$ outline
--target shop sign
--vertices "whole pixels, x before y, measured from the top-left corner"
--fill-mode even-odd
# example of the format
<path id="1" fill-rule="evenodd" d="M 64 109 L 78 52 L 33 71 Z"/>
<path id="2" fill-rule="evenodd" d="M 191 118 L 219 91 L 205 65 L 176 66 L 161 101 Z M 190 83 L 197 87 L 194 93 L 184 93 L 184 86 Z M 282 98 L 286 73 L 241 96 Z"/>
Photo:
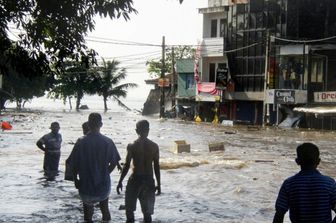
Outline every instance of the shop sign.
<path id="1" fill-rule="evenodd" d="M 275 90 L 274 93 L 274 98 L 275 104 L 294 104 L 295 102 L 295 90 Z"/>
<path id="2" fill-rule="evenodd" d="M 217 69 L 216 80 L 216 88 L 221 89 L 222 89 L 226 88 L 227 84 L 228 74 L 228 68 L 219 68 Z"/>
<path id="3" fill-rule="evenodd" d="M 336 91 L 331 91 L 327 92 L 314 92 L 314 101 L 317 102 L 336 102 Z"/>
<path id="4" fill-rule="evenodd" d="M 219 95 L 213 95 L 208 93 L 202 92 L 198 92 L 200 93 L 195 96 L 195 101 L 213 102 L 217 101 L 221 98 L 220 97 Z"/>

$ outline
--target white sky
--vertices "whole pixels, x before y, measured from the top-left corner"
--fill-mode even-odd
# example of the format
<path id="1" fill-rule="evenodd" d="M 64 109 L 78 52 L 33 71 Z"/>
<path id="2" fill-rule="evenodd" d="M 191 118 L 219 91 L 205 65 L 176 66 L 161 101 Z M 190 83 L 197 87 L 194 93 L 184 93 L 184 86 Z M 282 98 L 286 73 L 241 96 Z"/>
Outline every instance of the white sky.
<path id="1" fill-rule="evenodd" d="M 122 62 L 121 66 L 127 68 L 128 72 L 128 82 L 135 82 L 140 86 L 136 89 L 132 89 L 129 93 L 129 98 L 134 98 L 138 99 L 147 97 L 150 86 L 145 85 L 144 80 L 149 78 L 148 73 L 147 75 L 145 62 L 152 58 L 159 58 L 161 55 L 161 46 L 154 46 L 124 45 L 110 43 L 118 41 L 154 44 L 161 45 L 162 41 L 162 36 L 165 36 L 166 45 L 196 45 L 198 40 L 202 39 L 202 14 L 198 14 L 198 8 L 207 7 L 207 0 L 186 0 L 181 4 L 176 0 L 134 0 L 134 7 L 138 12 L 138 14 L 132 14 L 127 22 L 122 18 L 114 20 L 97 18 L 96 23 L 95 31 L 89 34 L 87 38 L 95 41 L 88 41 L 89 47 L 94 49 L 98 52 L 100 57 L 107 59 L 115 59 Z"/>

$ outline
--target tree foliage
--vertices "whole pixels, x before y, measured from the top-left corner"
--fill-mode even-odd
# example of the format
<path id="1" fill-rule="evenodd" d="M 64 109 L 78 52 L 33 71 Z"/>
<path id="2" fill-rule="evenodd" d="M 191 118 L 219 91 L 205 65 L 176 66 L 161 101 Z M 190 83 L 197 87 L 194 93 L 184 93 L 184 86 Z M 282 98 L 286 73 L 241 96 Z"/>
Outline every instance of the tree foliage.
<path id="1" fill-rule="evenodd" d="M 14 90 L 18 92 L 13 81 L 23 78 L 33 82 L 35 78 L 40 79 L 48 79 L 51 72 L 51 65 L 59 71 L 57 72 L 62 72 L 63 63 L 68 57 L 78 61 L 87 53 L 87 47 L 84 38 L 88 32 L 94 30 L 95 24 L 94 17 L 97 15 L 114 19 L 122 17 L 128 21 L 130 13 L 138 13 L 133 7 L 133 0 L 116 1 L 112 0 L 5 0 L 1 0 L 0 5 L 0 71 L 4 78 L 4 89 L 1 90 L 0 99 L 0 109 L 4 104 L 10 94 L 5 90 Z M 21 30 L 18 41 L 14 41 L 9 38 L 8 33 L 14 28 Z M 49 86 L 43 86 L 44 82 L 40 82 L 39 90 L 48 90 Z M 17 47 L 17 51 L 12 52 L 13 45 Z M 33 70 L 27 73 L 27 69 Z M 39 93 L 34 96 L 40 96 Z"/>
<path id="2" fill-rule="evenodd" d="M 3 77 L 3 89 L 1 89 L 0 98 L 0 109 L 4 108 L 4 105 L 7 100 L 16 101 L 18 109 L 22 107 L 24 102 L 31 99 L 35 96 L 38 97 L 43 96 L 45 91 L 50 89 L 54 82 L 53 73 L 49 68 L 49 64 L 43 54 L 39 54 L 34 58 L 24 49 L 16 44 L 11 44 L 2 52 L 2 56 L 0 60 L 0 73 L 5 74 Z"/>
<path id="3" fill-rule="evenodd" d="M 103 97 L 105 111 L 109 110 L 108 109 L 107 104 L 107 99 L 111 97 L 118 102 L 119 105 L 128 108 L 121 102 L 120 97 L 126 98 L 127 94 L 127 89 L 130 88 L 137 87 L 137 84 L 133 83 L 120 83 L 125 79 L 127 75 L 126 69 L 119 67 L 120 63 L 118 60 L 106 61 L 103 58 L 103 65 L 97 68 L 96 74 L 97 80 L 94 85 L 96 89 L 95 91 L 98 95 Z"/>
<path id="4" fill-rule="evenodd" d="M 81 60 L 68 59 L 58 71 L 55 85 L 48 95 L 49 97 L 59 99 L 63 99 L 64 103 L 69 99 L 70 107 L 71 109 L 71 98 L 76 98 L 76 109 L 78 110 L 80 106 L 85 93 L 90 93 L 93 91 L 91 86 L 94 81 L 95 83 L 95 76 L 91 69 L 96 65 L 95 53 L 92 51 L 86 54 L 91 56 L 82 55 Z"/>
<path id="5" fill-rule="evenodd" d="M 5 89 L 1 90 L 0 97 L 0 110 L 11 93 L 2 93 L 7 90 L 11 92 L 19 92 L 16 88 L 16 81 L 27 80 L 31 84 L 36 81 L 38 85 L 38 91 L 29 97 L 40 96 L 39 92 L 48 90 L 53 76 L 50 67 L 53 67 L 60 74 L 66 74 L 63 63 L 69 58 L 75 61 L 82 61 L 83 55 L 89 58 L 90 56 L 87 52 L 87 47 L 84 38 L 88 32 L 94 30 L 95 26 L 94 16 L 98 15 L 102 17 L 108 17 L 112 19 L 123 18 L 128 21 L 130 14 L 137 12 L 133 5 L 133 0 L 125 0 L 121 1 L 111 0 L 0 0 L 0 73 L 4 75 L 4 79 Z M 9 38 L 8 33 L 15 28 L 21 30 L 18 41 L 14 41 Z M 74 78 L 68 76 L 62 77 L 58 76 L 58 80 L 65 81 Z M 16 52 L 11 52 L 13 46 L 17 47 Z M 65 92 L 62 97 L 71 93 L 64 89 Z M 79 66 L 74 72 L 80 72 Z M 61 96 L 61 89 L 56 89 Z M 90 61 L 88 61 L 87 66 L 89 66 Z M 179 0 L 181 4 L 183 0 Z"/>
<path id="6" fill-rule="evenodd" d="M 178 59 L 187 59 L 194 58 L 195 53 L 195 49 L 189 46 L 177 46 L 179 47 L 174 47 L 174 56 L 171 49 L 167 50 L 166 49 L 165 59 L 165 63 L 164 72 L 171 72 L 172 70 L 172 63 L 173 55 L 175 61 Z M 146 62 L 147 68 L 148 73 L 153 77 L 160 77 L 162 66 L 162 60 L 151 60 Z"/>
<path id="7" fill-rule="evenodd" d="M 82 52 L 87 49 L 84 38 L 88 31 L 93 31 L 95 26 L 94 16 L 98 15 L 104 18 L 108 16 L 112 19 L 123 17 L 127 21 L 131 13 L 137 13 L 133 6 L 133 0 L 118 1 L 110 0 L 66 0 L 62 1 L 56 0 L 2 0 L 0 11 L 0 29 L 1 35 L 8 38 L 6 32 L 9 28 L 9 24 L 12 23 L 19 29 L 23 29 L 24 33 L 21 36 L 21 42 L 26 48 L 35 50 L 35 52 L 44 51 L 54 59 L 61 60 L 68 57 L 76 52 Z"/>

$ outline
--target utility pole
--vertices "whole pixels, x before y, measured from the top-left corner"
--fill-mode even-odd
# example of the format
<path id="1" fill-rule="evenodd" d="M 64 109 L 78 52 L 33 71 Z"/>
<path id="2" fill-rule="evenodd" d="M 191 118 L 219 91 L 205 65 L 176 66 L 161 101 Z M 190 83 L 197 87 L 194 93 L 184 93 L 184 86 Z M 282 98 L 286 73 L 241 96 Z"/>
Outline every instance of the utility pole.
<path id="1" fill-rule="evenodd" d="M 172 47 L 172 84 L 171 82 L 172 90 L 172 109 L 175 114 L 176 111 L 176 107 L 175 109 L 176 103 L 176 95 L 175 82 L 177 81 L 175 69 L 175 62 L 174 47 Z"/>
<path id="2" fill-rule="evenodd" d="M 160 118 L 162 118 L 164 117 L 165 109 L 165 95 L 164 88 L 165 82 L 164 84 L 165 72 L 165 36 L 163 36 L 162 39 L 162 61 L 161 74 L 160 79 L 162 80 L 162 84 L 160 94 Z"/>
<path id="3" fill-rule="evenodd" d="M 263 108 L 262 125 L 265 126 L 266 122 L 268 125 L 269 121 L 269 113 L 268 106 L 266 102 L 266 92 L 268 88 L 268 79 L 269 61 L 269 52 L 270 36 L 270 32 L 271 31 L 267 30 L 266 39 L 266 44 L 265 61 L 265 66 L 264 83 L 264 93 Z"/>

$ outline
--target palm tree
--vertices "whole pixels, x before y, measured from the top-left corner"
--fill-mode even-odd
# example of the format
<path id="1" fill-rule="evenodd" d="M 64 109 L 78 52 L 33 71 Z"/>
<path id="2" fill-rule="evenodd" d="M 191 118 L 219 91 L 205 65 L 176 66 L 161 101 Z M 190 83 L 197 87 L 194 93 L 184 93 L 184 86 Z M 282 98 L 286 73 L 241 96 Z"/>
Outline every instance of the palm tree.
<path id="1" fill-rule="evenodd" d="M 106 112 L 108 110 L 107 105 L 107 99 L 110 97 L 117 101 L 119 105 L 129 110 L 129 108 L 118 98 L 122 97 L 125 98 L 127 95 L 127 89 L 139 86 L 135 83 L 125 83 L 121 84 L 119 83 L 127 77 L 127 73 L 125 68 L 120 68 L 119 66 L 120 62 L 116 60 L 106 61 L 103 58 L 103 65 L 97 69 L 97 81 L 95 85 L 97 89 L 96 91 L 99 96 L 103 96 L 104 104 L 104 108 Z"/>

